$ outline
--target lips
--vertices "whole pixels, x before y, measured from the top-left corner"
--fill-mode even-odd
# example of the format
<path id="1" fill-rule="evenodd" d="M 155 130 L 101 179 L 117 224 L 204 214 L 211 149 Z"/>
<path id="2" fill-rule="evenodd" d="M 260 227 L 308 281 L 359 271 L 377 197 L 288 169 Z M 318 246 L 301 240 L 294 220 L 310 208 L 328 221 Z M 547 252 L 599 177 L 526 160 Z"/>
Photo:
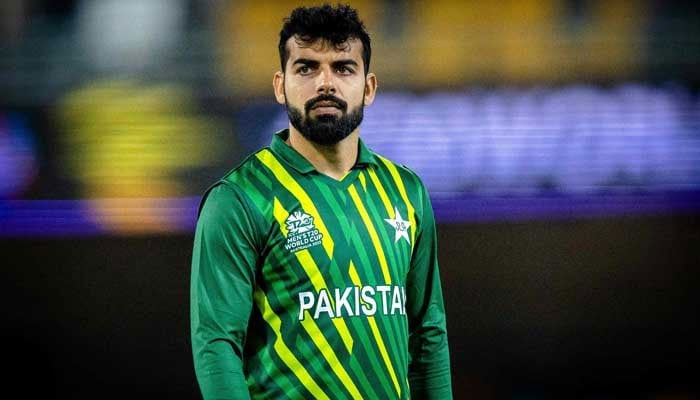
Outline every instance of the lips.
<path id="1" fill-rule="evenodd" d="M 322 107 L 332 107 L 340 109 L 340 105 L 335 102 L 331 101 L 319 101 L 313 105 L 311 109 L 314 109 Z"/>
<path id="2" fill-rule="evenodd" d="M 339 110 L 341 113 L 346 111 L 347 107 L 347 103 L 344 101 L 332 95 L 326 94 L 322 94 L 309 100 L 304 104 L 304 108 L 307 113 L 315 110 L 314 114 L 337 114 Z"/>

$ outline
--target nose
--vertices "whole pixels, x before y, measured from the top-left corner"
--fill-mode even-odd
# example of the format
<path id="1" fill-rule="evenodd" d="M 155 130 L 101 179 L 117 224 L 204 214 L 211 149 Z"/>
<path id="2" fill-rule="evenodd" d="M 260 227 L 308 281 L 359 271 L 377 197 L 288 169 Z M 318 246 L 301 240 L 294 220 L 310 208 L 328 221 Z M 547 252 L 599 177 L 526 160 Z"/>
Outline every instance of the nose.
<path id="1" fill-rule="evenodd" d="M 334 94 L 336 90 L 333 77 L 333 74 L 330 68 L 325 68 L 320 71 L 318 76 L 317 89 L 317 94 Z"/>

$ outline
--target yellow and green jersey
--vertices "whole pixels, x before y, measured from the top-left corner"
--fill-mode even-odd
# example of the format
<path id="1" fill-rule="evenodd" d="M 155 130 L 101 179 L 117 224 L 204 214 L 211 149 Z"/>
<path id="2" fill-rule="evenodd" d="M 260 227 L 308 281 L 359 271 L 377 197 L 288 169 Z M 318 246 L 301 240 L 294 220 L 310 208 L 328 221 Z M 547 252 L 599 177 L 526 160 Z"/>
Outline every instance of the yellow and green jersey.
<path id="1" fill-rule="evenodd" d="M 305 158 L 284 143 L 289 133 L 286 129 L 274 135 L 271 145 L 253 154 L 208 190 L 202 200 L 194 244 L 191 281 L 191 331 L 195 370 L 204 399 L 433 399 L 452 399 L 449 355 L 444 310 L 438 266 L 435 225 L 432 207 L 425 187 L 415 173 L 372 152 L 360 140 L 358 158 L 352 170 L 339 181 L 317 172 Z"/>

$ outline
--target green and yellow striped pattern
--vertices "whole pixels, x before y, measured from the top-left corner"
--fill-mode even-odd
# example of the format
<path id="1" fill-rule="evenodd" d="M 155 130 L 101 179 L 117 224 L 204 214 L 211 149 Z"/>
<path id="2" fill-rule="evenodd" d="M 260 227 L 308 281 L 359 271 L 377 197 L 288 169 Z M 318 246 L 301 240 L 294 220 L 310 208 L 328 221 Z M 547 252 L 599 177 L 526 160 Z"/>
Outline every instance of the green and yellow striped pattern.
<path id="1" fill-rule="evenodd" d="M 403 292 L 413 252 L 422 204 L 420 183 L 412 172 L 372 153 L 361 143 L 357 166 L 340 181 L 318 174 L 302 157 L 286 146 L 279 132 L 271 146 L 256 153 L 224 178 L 242 189 L 266 223 L 258 228 L 268 236 L 265 251 L 258 271 L 254 294 L 255 313 L 260 319 L 260 332 L 248 332 L 256 337 L 245 362 L 247 380 L 253 398 L 344 399 L 405 399 L 411 397 L 407 382 L 408 364 L 408 322 L 406 314 L 391 306 L 391 299 Z M 287 223 L 290 216 L 297 211 L 312 218 L 312 226 L 323 239 L 298 250 L 285 247 L 292 233 Z M 339 307 L 337 296 L 330 296 L 327 313 L 315 309 L 321 305 L 319 294 L 323 291 L 330 293 L 349 293 L 344 309 Z M 396 228 L 385 220 L 399 217 L 407 222 L 409 240 L 397 239 Z M 370 304 L 356 295 L 369 286 L 376 302 L 376 312 L 370 315 L 357 310 L 370 309 Z M 317 303 L 305 310 L 300 310 L 300 293 L 308 293 Z"/>

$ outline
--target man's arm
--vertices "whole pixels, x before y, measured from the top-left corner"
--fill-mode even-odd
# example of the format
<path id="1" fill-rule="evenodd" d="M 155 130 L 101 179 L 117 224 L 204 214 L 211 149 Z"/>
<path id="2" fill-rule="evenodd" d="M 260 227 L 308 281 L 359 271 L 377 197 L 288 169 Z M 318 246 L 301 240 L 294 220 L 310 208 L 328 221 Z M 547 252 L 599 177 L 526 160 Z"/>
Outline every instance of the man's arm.
<path id="1" fill-rule="evenodd" d="M 436 399 L 445 400 L 452 399 L 450 360 L 446 328 L 445 312 L 438 266 L 436 229 L 432 206 L 427 191 L 422 186 L 422 214 L 418 215 L 419 218 L 411 267 L 407 277 L 407 289 L 406 302 L 409 326 L 409 351 L 410 355 L 409 374 L 409 382 L 412 399 Z"/>
<path id="2" fill-rule="evenodd" d="M 195 372 L 204 399 L 250 399 L 243 371 L 243 348 L 252 305 L 252 298 L 255 281 L 255 267 L 258 255 L 255 228 L 243 197 L 237 188 L 221 183 L 214 186 L 205 194 L 197 223 L 192 260 L 190 298 L 191 335 Z"/>

